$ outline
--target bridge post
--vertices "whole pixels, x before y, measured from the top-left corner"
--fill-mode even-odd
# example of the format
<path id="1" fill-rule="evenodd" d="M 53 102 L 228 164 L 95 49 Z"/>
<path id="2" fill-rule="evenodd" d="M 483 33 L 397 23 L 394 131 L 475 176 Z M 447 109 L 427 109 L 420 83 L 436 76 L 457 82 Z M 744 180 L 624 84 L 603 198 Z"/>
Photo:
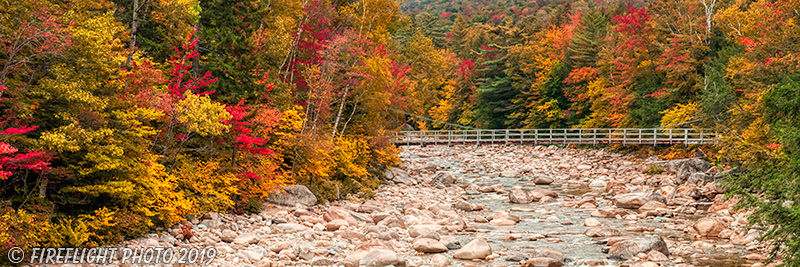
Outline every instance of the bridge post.
<path id="1" fill-rule="evenodd" d="M 653 143 L 654 147 L 657 146 L 657 142 L 658 130 L 657 128 L 653 128 L 653 135 L 654 135 L 653 139 Z"/>
<path id="2" fill-rule="evenodd" d="M 480 137 L 482 130 L 477 130 L 476 133 L 476 142 L 477 146 L 481 146 L 480 139 L 481 139 Z"/>
<path id="3" fill-rule="evenodd" d="M 623 145 L 626 146 L 627 144 L 627 130 L 625 129 L 623 129 Z"/>
<path id="4" fill-rule="evenodd" d="M 684 145 L 687 146 L 688 146 L 688 129 L 684 129 Z"/>
<path id="5" fill-rule="evenodd" d="M 671 128 L 668 130 L 669 138 L 669 144 L 672 145 L 673 143 L 673 132 Z"/>
<path id="6" fill-rule="evenodd" d="M 508 130 L 507 129 L 505 130 L 504 131 L 505 136 L 504 134 L 505 144 L 507 147 L 508 143 L 509 134 L 508 136 Z"/>
<path id="7" fill-rule="evenodd" d="M 593 146 L 596 146 L 597 144 L 597 131 L 596 129 L 592 129 L 593 133 L 592 131 L 592 138 Z"/>
<path id="8" fill-rule="evenodd" d="M 703 130 L 700 130 L 700 143 L 703 144 L 704 144 L 704 135 Z"/>
<path id="9" fill-rule="evenodd" d="M 637 144 L 641 144 L 642 142 L 642 130 L 640 127 L 638 130 L 637 128 L 638 135 L 637 140 Z"/>
<path id="10" fill-rule="evenodd" d="M 452 147 L 452 130 L 448 130 L 448 147 Z"/>

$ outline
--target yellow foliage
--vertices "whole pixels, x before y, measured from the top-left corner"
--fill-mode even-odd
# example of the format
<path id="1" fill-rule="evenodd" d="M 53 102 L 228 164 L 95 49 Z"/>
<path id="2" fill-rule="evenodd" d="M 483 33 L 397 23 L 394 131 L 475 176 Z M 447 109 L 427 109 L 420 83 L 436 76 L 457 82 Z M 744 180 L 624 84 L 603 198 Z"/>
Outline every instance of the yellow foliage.
<path id="1" fill-rule="evenodd" d="M 190 132 L 195 132 L 202 136 L 220 135 L 231 127 L 221 122 L 231 119 L 231 115 L 225 110 L 225 105 L 211 100 L 207 95 L 199 96 L 187 90 L 183 99 L 176 104 L 175 110 L 178 122 L 185 124 Z"/>
<path id="2" fill-rule="evenodd" d="M 336 166 L 335 167 L 336 172 L 340 173 L 347 177 L 355 178 L 359 178 L 367 175 L 366 167 L 368 163 L 369 159 L 368 147 L 367 142 L 362 139 L 342 137 L 335 140 L 334 141 L 335 150 L 330 154 Z"/>
<path id="3" fill-rule="evenodd" d="M 442 93 L 443 95 L 440 99 L 437 104 L 430 108 L 429 113 L 433 119 L 441 121 L 449 121 L 451 112 L 453 112 L 454 106 L 452 102 L 455 94 L 455 87 L 453 86 L 455 82 L 451 80 L 449 80 L 444 87 Z"/>
<path id="4" fill-rule="evenodd" d="M 224 211 L 231 207 L 235 204 L 232 197 L 238 193 L 236 185 L 239 179 L 236 175 L 221 169 L 219 161 L 213 159 L 205 161 L 189 158 L 180 158 L 178 161 L 178 166 L 174 172 L 177 179 L 178 190 L 179 189 L 185 192 L 188 199 L 193 205 L 190 213 L 198 214 L 210 211 Z"/>
<path id="5" fill-rule="evenodd" d="M 133 168 L 131 177 L 108 179 L 105 183 L 86 186 L 68 187 L 63 190 L 67 192 L 81 193 L 95 197 L 106 197 L 113 196 L 114 201 L 122 203 L 135 213 L 143 216 L 143 224 L 150 226 L 157 224 L 163 226 L 169 226 L 180 220 L 193 209 L 193 203 L 188 199 L 183 191 L 177 190 L 178 182 L 176 177 L 165 172 L 165 167 L 157 162 L 158 155 L 148 155 L 140 159 L 140 163 L 129 167 Z"/>
<path id="6" fill-rule="evenodd" d="M 664 115 L 661 120 L 661 126 L 667 128 L 679 126 L 691 120 L 697 111 L 697 103 L 695 102 L 684 104 L 680 104 L 670 109 L 659 112 Z"/>
<path id="7" fill-rule="evenodd" d="M 17 210 L 10 207 L 6 207 L 0 206 L 0 239 L 0 245 L 11 244 L 23 248 L 33 247 L 41 245 L 46 236 L 47 229 L 51 228 L 48 218 L 42 218 L 42 216 L 30 213 L 22 209 Z"/>

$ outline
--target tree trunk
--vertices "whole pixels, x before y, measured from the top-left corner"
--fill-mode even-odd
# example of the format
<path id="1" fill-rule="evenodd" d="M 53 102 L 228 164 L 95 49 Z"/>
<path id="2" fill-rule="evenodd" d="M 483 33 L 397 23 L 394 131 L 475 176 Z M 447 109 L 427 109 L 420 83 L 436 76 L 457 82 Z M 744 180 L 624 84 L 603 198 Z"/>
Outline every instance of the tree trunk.
<path id="1" fill-rule="evenodd" d="M 200 65 L 199 60 L 200 56 L 193 58 L 192 69 L 193 75 L 196 80 L 200 75 Z M 200 23 L 199 18 L 195 25 L 196 32 L 193 36 L 194 40 L 197 40 L 199 39 L 199 33 Z M 199 52 L 200 48 L 200 44 L 199 41 L 197 42 L 197 46 L 195 49 Z"/>
<path id="2" fill-rule="evenodd" d="M 343 94 L 339 109 L 335 120 L 333 129 L 332 138 L 335 138 L 337 131 L 339 122 L 341 118 L 343 112 L 343 108 L 345 104 L 346 98 L 349 92 L 350 87 L 346 87 L 345 91 Z"/>
<path id="3" fill-rule="evenodd" d="M 132 60 L 132 57 L 134 53 L 136 44 L 136 36 L 138 28 L 138 12 L 140 8 L 144 5 L 145 0 L 142 3 L 142 5 L 139 4 L 139 0 L 134 0 L 132 10 L 132 14 L 131 29 L 129 47 L 131 50 L 129 53 L 125 66 L 130 68 Z"/>

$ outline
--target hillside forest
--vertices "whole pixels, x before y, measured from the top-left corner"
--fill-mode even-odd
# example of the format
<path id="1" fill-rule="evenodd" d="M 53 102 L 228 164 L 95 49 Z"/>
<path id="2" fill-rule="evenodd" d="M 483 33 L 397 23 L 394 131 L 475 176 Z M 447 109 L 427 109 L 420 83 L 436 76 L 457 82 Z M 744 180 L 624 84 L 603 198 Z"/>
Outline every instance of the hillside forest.
<path id="1" fill-rule="evenodd" d="M 190 216 L 212 211 L 239 213 L 258 212 L 263 199 L 288 184 L 306 184 L 321 201 L 370 196 L 380 184 L 384 169 L 398 164 L 397 149 L 388 137 L 400 129 L 504 128 L 657 127 L 701 127 L 720 132 L 720 145 L 699 148 L 706 157 L 726 169 L 736 168 L 725 184 L 743 208 L 753 208 L 752 222 L 769 230 L 766 238 L 776 241 L 773 255 L 784 255 L 786 265 L 798 264 L 800 222 L 800 85 L 800 34 L 798 0 L 628 0 L 624 1 L 546 0 L 407 0 L 232 0 L 21 0 L 0 2 L 0 244 L 4 250 L 14 246 L 93 246 L 117 242 L 171 226 Z"/>

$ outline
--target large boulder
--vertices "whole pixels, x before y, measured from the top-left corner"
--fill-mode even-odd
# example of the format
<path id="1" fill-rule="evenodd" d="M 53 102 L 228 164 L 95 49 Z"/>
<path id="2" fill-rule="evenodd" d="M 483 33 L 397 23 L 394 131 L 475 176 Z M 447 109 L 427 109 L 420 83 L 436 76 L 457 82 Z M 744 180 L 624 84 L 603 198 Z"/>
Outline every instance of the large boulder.
<path id="1" fill-rule="evenodd" d="M 347 222 L 352 226 L 358 225 L 358 223 L 355 219 L 350 212 L 344 209 L 336 207 L 330 207 L 327 212 L 323 214 L 323 218 L 326 222 L 330 222 L 336 220 L 343 220 Z"/>
<path id="2" fill-rule="evenodd" d="M 658 201 L 666 204 L 666 199 L 662 196 L 655 192 L 656 191 L 638 191 L 630 193 L 615 196 L 613 200 L 615 205 L 620 208 L 638 209 L 646 203 L 650 201 Z"/>
<path id="3" fill-rule="evenodd" d="M 533 180 L 533 182 L 537 185 L 548 185 L 554 182 L 554 179 L 548 176 L 547 176 L 539 175 L 541 176 L 536 176 Z"/>
<path id="4" fill-rule="evenodd" d="M 436 233 L 440 231 L 444 228 L 444 226 L 436 224 L 420 224 L 418 225 L 414 225 L 409 227 L 408 229 L 408 233 L 410 237 L 415 238 L 419 236 L 422 236 L 433 233 Z"/>
<path id="5" fill-rule="evenodd" d="M 677 171 L 677 178 L 679 183 L 683 183 L 687 181 L 691 174 L 699 172 L 704 172 L 712 167 L 711 164 L 703 160 L 696 158 L 689 159 L 685 159 L 676 161 L 671 161 L 666 164 L 668 169 Z"/>
<path id="6" fill-rule="evenodd" d="M 715 174 L 708 174 L 700 172 L 696 172 L 698 173 L 694 173 L 690 174 L 686 182 L 689 183 L 693 183 L 698 185 L 702 185 L 708 183 L 716 181 L 716 180 L 718 176 Z"/>
<path id="7" fill-rule="evenodd" d="M 412 243 L 412 248 L 418 252 L 429 253 L 439 253 L 448 251 L 446 245 L 439 241 L 431 238 L 419 238 Z"/>
<path id="8" fill-rule="evenodd" d="M 534 201 L 538 201 L 544 197 L 547 196 L 554 198 L 555 198 L 559 197 L 557 193 L 551 190 L 542 188 L 534 188 L 528 192 L 529 197 Z"/>
<path id="9" fill-rule="evenodd" d="M 558 251 L 546 249 L 536 249 L 531 252 L 531 256 L 534 258 L 541 257 L 551 258 L 556 260 L 562 263 L 567 263 L 568 259 L 563 253 Z"/>
<path id="10" fill-rule="evenodd" d="M 312 206 L 316 204 L 317 200 L 316 196 L 304 185 L 291 185 L 289 186 L 284 186 L 283 189 L 284 192 L 274 194 L 269 197 L 265 199 L 266 202 L 285 206 L 293 206 L 298 203 L 308 206 Z"/>
<path id="11" fill-rule="evenodd" d="M 586 236 L 591 237 L 606 237 L 621 236 L 625 234 L 625 233 L 619 230 L 611 228 L 605 227 L 594 227 L 587 229 L 584 233 Z"/>
<path id="12" fill-rule="evenodd" d="M 480 259 L 485 259 L 492 254 L 492 250 L 488 243 L 485 239 L 477 238 L 467 244 L 453 254 L 453 257 L 457 259 L 467 260 Z"/>
<path id="13" fill-rule="evenodd" d="M 501 171 L 500 175 L 503 177 L 514 178 L 519 178 L 520 175 L 518 171 L 514 169 L 509 169 L 511 168 Z"/>
<path id="14" fill-rule="evenodd" d="M 508 194 L 509 199 L 511 203 L 521 204 L 525 204 L 530 203 L 533 201 L 529 195 L 525 190 L 521 189 L 512 189 Z"/>
<path id="15" fill-rule="evenodd" d="M 693 226 L 693 227 L 701 236 L 708 237 L 715 237 L 719 235 L 719 233 L 728 228 L 728 226 L 725 222 L 720 219 L 708 217 L 697 220 Z"/>
<path id="16" fill-rule="evenodd" d="M 384 174 L 387 180 L 397 183 L 397 184 L 412 185 L 416 184 L 416 181 L 410 177 L 410 176 L 404 169 L 393 167 L 386 170 Z"/>
<path id="17" fill-rule="evenodd" d="M 434 186 L 436 185 L 440 185 L 447 186 L 455 184 L 456 180 L 456 179 L 451 173 L 445 172 L 440 172 L 436 174 L 436 175 L 430 182 L 430 184 Z"/>
<path id="18" fill-rule="evenodd" d="M 617 260 L 628 260 L 640 253 L 647 253 L 654 250 L 666 255 L 670 255 L 666 242 L 659 236 L 649 236 L 649 237 L 625 240 L 614 243 L 609 250 L 609 258 Z"/>
<path id="19" fill-rule="evenodd" d="M 480 208 L 476 205 L 470 203 L 465 200 L 461 199 L 458 199 L 453 205 L 453 207 L 459 210 L 468 211 L 473 211 L 480 210 Z"/>
<path id="20" fill-rule="evenodd" d="M 402 256 L 391 250 L 381 249 L 368 252 L 359 262 L 361 266 L 376 267 L 384 266 L 405 267 L 406 265 L 406 260 Z"/>

